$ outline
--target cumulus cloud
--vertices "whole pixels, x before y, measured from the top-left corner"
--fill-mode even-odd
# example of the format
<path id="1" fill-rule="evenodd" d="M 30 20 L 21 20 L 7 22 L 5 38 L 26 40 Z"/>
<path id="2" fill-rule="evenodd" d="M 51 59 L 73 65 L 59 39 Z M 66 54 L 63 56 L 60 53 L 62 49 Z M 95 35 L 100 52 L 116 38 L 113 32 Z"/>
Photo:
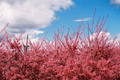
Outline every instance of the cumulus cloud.
<path id="1" fill-rule="evenodd" d="M 104 33 L 102 30 L 98 36 L 98 38 L 102 38 L 102 34 L 105 40 L 106 39 L 108 38 L 107 45 L 109 43 L 113 43 L 114 38 L 112 38 L 111 34 L 108 32 Z M 115 36 L 117 37 L 114 42 L 114 43 L 116 46 L 120 44 L 120 33 L 119 33 Z M 90 35 L 90 40 L 94 39 L 92 40 L 94 40 L 98 33 L 92 33 L 94 34 Z"/>
<path id="2" fill-rule="evenodd" d="M 35 37 L 35 36 L 39 34 L 44 33 L 44 31 L 34 30 L 29 30 L 25 31 L 24 35 L 21 37 L 24 38 L 27 36 L 25 35 L 29 35 L 30 40 L 31 39 Z M 19 36 L 19 33 L 16 32 L 15 36 Z"/>
<path id="3" fill-rule="evenodd" d="M 103 39 L 109 38 L 110 39 L 111 38 L 111 34 L 108 32 L 106 33 L 104 32 L 102 30 L 98 36 L 98 38 L 101 38 L 104 33 L 104 37 L 106 38 Z M 96 37 L 98 33 L 92 33 L 94 34 L 90 35 L 90 40 L 95 39 L 95 37 Z"/>
<path id="4" fill-rule="evenodd" d="M 112 4 L 119 4 L 120 6 L 120 0 L 110 0 Z"/>
<path id="5" fill-rule="evenodd" d="M 120 34 L 119 32 L 116 36 L 116 37 L 120 39 Z"/>
<path id="6" fill-rule="evenodd" d="M 61 8 L 66 9 L 67 9 L 74 4 L 71 0 L 0 0 L 0 15 L 2 15 L 2 18 L 0 20 L 0 29 L 1 29 L 7 24 L 5 23 L 9 23 L 9 27 L 7 28 L 7 32 L 11 33 L 9 34 L 13 34 L 17 35 L 23 33 L 21 32 L 25 32 L 25 34 L 29 34 L 31 38 L 38 34 L 42 33 L 45 31 L 40 31 L 37 29 L 45 28 L 52 24 L 51 23 L 52 21 L 57 19 L 55 15 L 56 10 L 57 11 L 61 11 Z"/>
<path id="7" fill-rule="evenodd" d="M 93 18 L 84 18 L 82 19 L 73 20 L 76 22 L 81 21 L 88 21 L 92 19 Z"/>
<path id="8" fill-rule="evenodd" d="M 36 42 L 40 41 L 39 42 L 43 41 L 38 38 L 40 37 L 36 37 L 29 40 L 33 43 L 36 44 Z M 26 39 L 22 39 L 21 42 L 21 43 L 26 44 Z"/>

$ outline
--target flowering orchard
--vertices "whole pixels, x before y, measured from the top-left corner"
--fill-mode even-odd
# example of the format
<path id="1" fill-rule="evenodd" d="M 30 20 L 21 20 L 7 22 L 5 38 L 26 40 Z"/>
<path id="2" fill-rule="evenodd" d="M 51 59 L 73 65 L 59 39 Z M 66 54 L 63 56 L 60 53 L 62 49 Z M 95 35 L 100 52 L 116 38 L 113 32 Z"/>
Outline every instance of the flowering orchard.
<path id="1" fill-rule="evenodd" d="M 84 28 L 86 27 L 89 31 L 89 32 L 93 33 L 93 25 L 90 28 L 90 25 L 86 26 L 82 26 L 83 22 L 82 21 L 77 32 L 73 33 L 73 35 L 69 35 L 69 29 L 66 35 L 60 35 L 60 31 L 59 30 L 55 33 L 54 37 L 54 41 L 46 41 L 45 38 L 39 39 L 36 43 L 32 43 L 30 40 L 28 41 L 29 47 L 27 45 L 25 46 L 22 42 L 21 44 L 22 39 L 21 38 L 22 34 L 18 39 L 14 36 L 13 36 L 9 38 L 8 35 L 9 35 L 6 31 L 5 33 L 0 39 L 0 80 L 120 80 L 120 40 L 118 41 L 115 37 L 112 41 L 107 35 L 106 37 L 107 30 L 105 30 L 101 33 L 103 27 L 107 19 L 104 22 L 104 18 L 103 18 L 99 26 L 99 19 L 95 29 L 95 34 L 97 34 L 90 37 L 91 36 L 85 34 Z M 92 23 L 93 24 L 94 24 L 94 18 Z M 80 37 L 83 35 L 85 37 Z"/>

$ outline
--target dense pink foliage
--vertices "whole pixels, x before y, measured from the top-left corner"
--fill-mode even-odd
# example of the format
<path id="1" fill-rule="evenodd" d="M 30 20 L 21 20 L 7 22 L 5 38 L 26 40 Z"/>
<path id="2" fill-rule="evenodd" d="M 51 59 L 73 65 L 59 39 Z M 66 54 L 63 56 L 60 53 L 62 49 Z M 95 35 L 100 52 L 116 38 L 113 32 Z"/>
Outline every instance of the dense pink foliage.
<path id="1" fill-rule="evenodd" d="M 100 25 L 98 27 L 98 22 L 95 31 L 97 33 L 94 39 L 90 39 L 90 37 L 85 34 L 84 29 L 85 26 L 82 27 L 82 22 L 77 32 L 72 35 L 69 35 L 69 29 L 68 32 L 65 36 L 64 34 L 64 39 L 61 39 L 63 35 L 59 35 L 60 31 L 57 32 L 54 37 L 54 41 L 46 41 L 45 38 L 41 39 L 36 43 L 31 43 L 30 39 L 29 42 L 29 46 L 27 51 L 25 50 L 23 45 L 21 42 L 21 35 L 18 39 L 14 36 L 10 38 L 8 38 L 8 34 L 6 31 L 2 38 L 1 36 L 0 53 L 0 80 L 120 80 L 120 42 L 119 40 L 116 44 L 116 38 L 112 41 L 108 43 L 109 39 L 108 36 L 105 36 L 106 32 L 107 33 L 106 29 L 101 35 L 100 33 L 104 25 L 103 20 L 102 20 Z M 87 29 L 91 30 L 89 25 L 88 25 Z M 85 37 L 80 37 L 83 35 Z M 80 29 L 83 28 L 82 30 Z"/>

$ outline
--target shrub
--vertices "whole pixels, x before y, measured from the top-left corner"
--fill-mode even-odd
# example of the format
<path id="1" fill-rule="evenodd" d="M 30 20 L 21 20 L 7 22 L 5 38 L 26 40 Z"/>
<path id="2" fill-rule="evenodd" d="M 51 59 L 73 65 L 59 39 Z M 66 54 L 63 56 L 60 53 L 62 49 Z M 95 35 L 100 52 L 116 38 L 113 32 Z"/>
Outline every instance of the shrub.
<path id="1" fill-rule="evenodd" d="M 59 35 L 61 31 L 56 32 L 54 37 L 54 41 L 47 41 L 46 42 L 45 37 L 39 40 L 35 43 L 32 43 L 29 39 L 29 46 L 27 50 L 25 48 L 23 43 L 21 43 L 21 38 L 22 34 L 18 39 L 14 36 L 10 38 L 9 39 L 8 34 L 6 31 L 2 38 L 1 36 L 0 53 L 0 79 L 3 80 L 31 80 L 108 80 L 119 80 L 120 78 L 120 41 L 116 42 L 116 38 L 114 38 L 111 42 L 109 36 L 104 35 L 108 32 L 105 30 L 101 32 L 104 25 L 107 19 L 106 17 L 106 19 L 103 23 L 103 19 L 98 27 L 98 23 L 97 23 L 95 31 L 95 35 L 89 36 L 86 35 L 84 29 L 87 26 L 83 26 L 83 30 L 80 32 L 83 22 L 81 22 L 81 24 L 77 32 L 73 33 L 73 35 L 69 35 L 69 29 L 66 35 L 64 35 L 64 39 L 62 39 L 63 35 Z M 90 30 L 93 35 L 93 30 L 88 24 L 88 26 L 89 32 Z M 81 37 L 82 34 L 85 37 Z M 94 18 L 93 20 L 93 25 L 94 23 Z"/>

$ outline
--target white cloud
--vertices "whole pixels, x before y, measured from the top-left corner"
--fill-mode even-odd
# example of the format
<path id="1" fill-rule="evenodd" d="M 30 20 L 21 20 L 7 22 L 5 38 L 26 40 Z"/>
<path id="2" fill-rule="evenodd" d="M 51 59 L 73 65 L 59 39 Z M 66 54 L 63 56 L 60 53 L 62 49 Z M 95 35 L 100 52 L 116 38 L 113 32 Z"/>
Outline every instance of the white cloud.
<path id="1" fill-rule="evenodd" d="M 110 0 L 112 4 L 119 4 L 120 6 L 120 0 Z"/>
<path id="2" fill-rule="evenodd" d="M 76 22 L 81 21 L 88 21 L 92 19 L 93 18 L 84 18 L 82 19 L 73 20 Z"/>
<path id="3" fill-rule="evenodd" d="M 114 38 L 112 38 L 111 34 L 108 32 L 104 32 L 102 30 L 98 36 L 97 33 L 92 33 L 94 34 L 90 35 L 90 40 L 94 39 L 92 40 L 94 40 L 97 35 L 99 39 L 101 39 L 103 34 L 104 39 L 107 39 L 108 37 L 107 43 L 113 43 Z M 119 33 L 116 35 L 117 37 L 114 42 L 114 43 L 116 46 L 120 44 L 120 33 Z"/>
<path id="4" fill-rule="evenodd" d="M 39 39 L 41 38 L 35 37 L 37 38 L 33 38 L 29 40 L 33 43 L 35 43 L 39 41 L 43 41 Z M 22 39 L 21 42 L 23 42 L 23 44 L 26 44 L 26 39 Z M 28 43 L 29 43 L 29 42 L 28 41 Z"/>
<path id="5" fill-rule="evenodd" d="M 28 35 L 30 39 L 34 38 L 35 36 L 39 34 L 44 33 L 44 31 L 34 30 L 27 30 L 29 31 L 25 31 L 24 36 L 23 34 L 22 38 L 26 38 L 27 34 Z M 21 34 L 17 33 L 14 35 L 19 37 L 19 35 Z"/>
<path id="6" fill-rule="evenodd" d="M 99 35 L 96 35 L 99 33 L 94 33 L 91 35 L 90 36 L 90 40 L 95 39 L 96 36 L 98 36 L 98 38 L 102 38 L 102 34 L 104 38 L 104 39 L 109 38 L 110 40 L 111 36 L 111 35 L 108 31 L 107 33 L 102 31 L 101 31 Z"/>
<path id="7" fill-rule="evenodd" d="M 116 36 L 116 37 L 120 39 L 120 34 L 119 32 Z"/>
<path id="8" fill-rule="evenodd" d="M 2 18 L 0 20 L 0 29 L 1 29 L 7 24 L 5 23 L 10 23 L 8 29 L 7 27 L 7 31 L 8 33 L 14 35 L 12 34 L 18 35 L 22 33 L 23 32 L 25 32 L 25 34 L 29 34 L 31 38 L 38 34 L 42 33 L 45 31 L 40 31 L 37 29 L 44 28 L 45 28 L 52 24 L 51 23 L 52 21 L 57 19 L 55 15 L 55 11 L 61 11 L 61 8 L 66 9 L 67 9 L 74 4 L 71 0 L 0 0 L 0 15 L 2 15 Z"/>

